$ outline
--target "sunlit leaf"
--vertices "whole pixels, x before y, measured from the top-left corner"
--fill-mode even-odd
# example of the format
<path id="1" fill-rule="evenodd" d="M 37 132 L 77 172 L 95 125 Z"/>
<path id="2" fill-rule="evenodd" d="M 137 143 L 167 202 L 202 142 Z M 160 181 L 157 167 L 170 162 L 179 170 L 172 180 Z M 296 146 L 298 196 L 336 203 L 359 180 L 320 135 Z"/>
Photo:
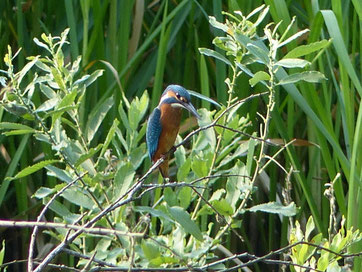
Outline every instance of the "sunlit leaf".
<path id="1" fill-rule="evenodd" d="M 273 202 L 268 202 L 270 203 L 265 203 L 257 205 L 254 206 L 249 209 L 248 210 L 252 212 L 256 212 L 259 211 L 268 213 L 279 214 L 285 216 L 294 216 L 297 212 L 297 208 L 294 202 L 291 203 L 287 206 L 282 205 L 281 203 Z"/>
<path id="2" fill-rule="evenodd" d="M 119 168 L 116 173 L 114 181 L 115 183 L 115 197 L 117 198 L 123 195 L 127 192 L 134 181 L 134 177 L 135 173 L 134 169 L 131 163 L 129 162 L 124 162 Z"/>
<path id="3" fill-rule="evenodd" d="M 257 71 L 259 72 L 255 73 L 253 77 L 249 80 L 249 84 L 253 87 L 259 82 L 262 81 L 266 81 L 270 80 L 270 75 L 263 71 Z"/>
<path id="4" fill-rule="evenodd" d="M 42 187 L 40 187 L 34 194 L 33 196 L 39 199 L 41 199 L 51 194 L 55 191 L 54 188 Z"/>
<path id="5" fill-rule="evenodd" d="M 13 177 L 9 177 L 5 179 L 13 180 L 25 177 L 35 172 L 40 170 L 46 166 L 60 161 L 57 160 L 45 160 L 27 167 L 22 170 Z"/>
<path id="6" fill-rule="evenodd" d="M 88 152 L 84 154 L 81 155 L 75 164 L 76 168 L 78 166 L 88 159 L 92 158 L 102 147 L 104 145 L 100 144 L 98 146 L 94 148 L 90 148 Z"/>
<path id="7" fill-rule="evenodd" d="M 286 54 L 284 58 L 299 58 L 299 57 L 307 55 L 320 50 L 330 45 L 331 41 L 326 40 L 322 40 L 316 42 L 305 45 L 301 45 L 293 49 Z"/>
<path id="8" fill-rule="evenodd" d="M 99 107 L 92 111 L 89 117 L 86 130 L 86 134 L 88 143 L 92 140 L 97 131 L 105 117 L 108 112 L 113 105 L 114 101 L 113 96 L 112 96 L 108 98 L 99 106 Z"/>
<path id="9" fill-rule="evenodd" d="M 283 42 L 278 45 L 278 47 L 281 47 L 287 44 L 301 36 L 306 33 L 310 31 L 307 29 L 304 30 L 300 31 L 290 37 Z"/>
<path id="10" fill-rule="evenodd" d="M 213 57 L 225 63 L 230 66 L 232 66 L 231 62 L 225 57 L 218 52 L 207 48 L 199 48 L 199 52 L 207 56 Z"/>
<path id="11" fill-rule="evenodd" d="M 247 48 L 250 52 L 252 54 L 256 57 L 264 64 L 268 64 L 269 62 L 268 52 L 263 49 L 257 45 L 253 43 L 248 43 L 247 46 Z"/>
<path id="12" fill-rule="evenodd" d="M 324 74 L 321 73 L 316 71 L 305 71 L 307 72 L 297 73 L 293 74 L 285 77 L 279 81 L 277 85 L 282 85 L 296 83 L 300 81 L 304 81 L 312 83 L 318 83 L 326 79 L 324 75 Z"/>
<path id="13" fill-rule="evenodd" d="M 283 58 L 283 59 L 275 63 L 275 65 L 280 66 L 287 68 L 304 68 L 305 66 L 310 64 L 310 62 L 302 59 L 294 58 Z"/>
<path id="14" fill-rule="evenodd" d="M 69 201 L 70 202 L 76 205 L 90 210 L 93 209 L 94 205 L 95 205 L 91 198 L 83 192 L 76 190 L 76 188 L 72 188 L 74 189 L 64 191 L 61 195 L 63 197 Z"/>

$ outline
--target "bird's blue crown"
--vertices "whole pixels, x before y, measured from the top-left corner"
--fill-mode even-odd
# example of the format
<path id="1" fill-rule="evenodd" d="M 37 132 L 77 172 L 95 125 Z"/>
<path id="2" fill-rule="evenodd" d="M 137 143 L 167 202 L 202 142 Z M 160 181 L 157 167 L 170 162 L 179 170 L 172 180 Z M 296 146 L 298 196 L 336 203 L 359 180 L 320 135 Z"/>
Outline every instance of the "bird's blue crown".
<path id="1" fill-rule="evenodd" d="M 191 98 L 189 92 L 183 87 L 179 85 L 169 85 L 165 90 L 162 95 L 162 96 L 166 94 L 167 94 L 168 91 L 174 91 L 175 93 L 179 93 L 180 96 L 186 98 L 188 102 L 189 100 L 190 102 Z"/>

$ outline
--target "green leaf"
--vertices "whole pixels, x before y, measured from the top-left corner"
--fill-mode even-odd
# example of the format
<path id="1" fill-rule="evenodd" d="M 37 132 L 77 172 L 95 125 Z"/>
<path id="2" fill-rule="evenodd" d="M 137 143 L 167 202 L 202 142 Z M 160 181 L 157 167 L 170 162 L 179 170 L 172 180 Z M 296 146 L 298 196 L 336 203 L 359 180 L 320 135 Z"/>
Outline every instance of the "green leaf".
<path id="1" fill-rule="evenodd" d="M 155 267 L 159 267 L 163 264 L 168 264 L 170 265 L 175 264 L 179 264 L 180 262 L 180 260 L 174 257 L 166 256 L 160 256 L 156 258 L 155 258 L 150 261 L 150 264 Z M 160 271 L 162 271 L 161 269 Z"/>
<path id="2" fill-rule="evenodd" d="M 55 98 L 50 99 L 46 101 L 38 107 L 35 111 L 36 112 L 44 112 L 52 109 L 56 106 L 59 101 L 59 98 L 55 97 Z"/>
<path id="3" fill-rule="evenodd" d="M 225 24 L 218 22 L 214 16 L 209 16 L 209 23 L 214 27 L 223 31 L 227 33 L 229 29 L 229 27 Z"/>
<path id="4" fill-rule="evenodd" d="M 199 48 L 199 52 L 207 56 L 213 57 L 225 63 L 230 66 L 232 66 L 231 62 L 225 57 L 218 52 L 207 48 Z"/>
<path id="5" fill-rule="evenodd" d="M 148 260 L 152 260 L 160 256 L 161 256 L 161 254 L 158 246 L 154 243 L 148 240 L 143 240 L 141 244 L 141 247 L 143 252 L 145 256 Z"/>
<path id="6" fill-rule="evenodd" d="M 268 202 L 270 203 L 265 203 L 254 206 L 247 210 L 254 212 L 260 211 L 268 213 L 279 214 L 285 216 L 294 216 L 297 212 L 297 208 L 294 202 L 290 203 L 288 206 L 284 206 L 280 203 L 274 202 Z"/>
<path id="7" fill-rule="evenodd" d="M 174 220 L 180 224 L 186 232 L 190 234 L 200 241 L 203 241 L 203 237 L 201 232 L 199 228 L 194 221 L 192 221 L 190 216 L 189 213 L 184 210 L 180 207 L 174 206 L 176 207 L 169 207 L 168 209 Z"/>
<path id="8" fill-rule="evenodd" d="M 249 85 L 250 83 L 251 87 L 254 87 L 258 82 L 262 81 L 266 81 L 270 80 L 270 75 L 263 71 L 257 71 L 259 72 L 255 73 L 253 77 L 249 80 Z"/>
<path id="9" fill-rule="evenodd" d="M 116 190 L 115 197 L 117 198 L 120 196 L 124 195 L 129 189 L 133 182 L 135 173 L 134 169 L 130 161 L 127 162 L 122 162 L 122 164 L 118 169 L 116 173 L 114 181 L 115 183 L 115 192 Z"/>
<path id="10" fill-rule="evenodd" d="M 81 155 L 75 164 L 76 168 L 77 167 L 81 164 L 88 159 L 90 159 L 92 157 L 102 148 L 103 144 L 99 144 L 97 147 L 89 149 L 90 150 L 86 153 Z"/>
<path id="11" fill-rule="evenodd" d="M 44 43 L 40 41 L 38 40 L 40 39 L 34 38 L 33 40 L 35 43 L 36 44 L 40 47 L 42 47 L 46 49 L 47 51 L 51 53 L 51 51 L 48 46 L 49 45 L 47 45 Z"/>
<path id="12" fill-rule="evenodd" d="M 53 91 L 49 86 L 42 83 L 38 84 L 40 85 L 40 89 L 42 93 L 50 99 L 57 98 L 57 95 L 55 91 L 54 93 L 54 89 Z"/>
<path id="13" fill-rule="evenodd" d="M 140 99 L 137 97 L 134 99 L 132 101 L 129 109 L 128 116 L 129 123 L 132 130 L 136 131 L 140 122 L 144 116 L 148 107 L 149 101 L 148 93 L 145 91 Z"/>
<path id="14" fill-rule="evenodd" d="M 311 233 L 315 228 L 315 226 L 314 221 L 312 216 L 310 216 L 307 223 L 306 228 L 305 234 L 305 238 L 308 242 L 309 239 L 309 236 Z"/>
<path id="15" fill-rule="evenodd" d="M 191 167 L 196 176 L 200 178 L 206 176 L 208 172 L 209 168 L 208 167 L 208 163 L 204 156 L 200 157 L 198 156 L 194 156 L 192 159 Z"/>
<path id="16" fill-rule="evenodd" d="M 47 173 L 49 176 L 53 176 L 62 181 L 67 182 L 65 183 L 70 183 L 73 179 L 68 172 L 62 169 L 56 167 L 52 165 L 49 165 L 45 167 L 48 171 L 48 173 Z"/>
<path id="17" fill-rule="evenodd" d="M 249 43 L 248 45 L 247 43 L 247 48 L 250 52 L 250 53 L 256 57 L 264 64 L 268 64 L 269 62 L 268 52 L 257 45 L 255 44 Z"/>
<path id="18" fill-rule="evenodd" d="M 86 132 L 87 139 L 88 143 L 90 143 L 94 136 L 98 130 L 98 129 L 105 117 L 108 112 L 113 105 L 114 101 L 113 96 L 112 96 L 107 99 L 97 108 L 93 110 L 90 114 L 87 125 Z"/>
<path id="19" fill-rule="evenodd" d="M 17 75 L 17 83 L 19 87 L 20 85 L 20 84 L 23 78 L 27 73 L 34 65 L 38 60 L 39 58 L 38 56 L 36 57 L 30 62 L 26 64 L 23 68 Z"/>
<path id="20" fill-rule="evenodd" d="M 286 54 L 284 58 L 299 58 L 299 57 L 307 55 L 320 50 L 330 45 L 331 41 L 326 40 L 322 40 L 306 45 L 302 45 L 295 48 Z"/>
<path id="21" fill-rule="evenodd" d="M 34 193 L 33 197 L 35 197 L 39 199 L 45 198 L 47 196 L 51 194 L 55 191 L 54 188 L 42 187 L 41 187 Z"/>
<path id="22" fill-rule="evenodd" d="M 305 72 L 289 75 L 280 80 L 277 85 L 282 85 L 295 83 L 300 81 L 304 81 L 312 83 L 318 83 L 326 79 L 324 75 L 322 73 L 315 71 L 309 71 Z"/>
<path id="23" fill-rule="evenodd" d="M 48 114 L 52 115 L 52 125 L 54 125 L 55 121 L 62 116 L 62 115 L 65 111 L 69 110 L 74 107 L 73 104 L 77 94 L 77 89 L 74 89 L 74 90 L 63 97 L 63 98 L 55 108 L 56 109 Z"/>
<path id="24" fill-rule="evenodd" d="M 1 122 L 0 125 L 0 130 L 4 129 L 5 131 L 5 129 L 16 130 L 31 130 L 35 131 L 34 129 L 28 126 L 21 124 L 17 123 L 5 122 Z"/>
<path id="25" fill-rule="evenodd" d="M 2 133 L 6 136 L 19 135 L 21 135 L 34 133 L 37 131 L 33 129 L 23 129 L 21 130 L 14 130 Z"/>
<path id="26" fill-rule="evenodd" d="M 180 181 L 184 181 L 189 173 L 191 168 L 191 159 L 189 156 L 185 161 L 185 162 L 181 164 L 182 165 L 178 168 L 177 175 L 177 180 Z"/>
<path id="27" fill-rule="evenodd" d="M 3 263 L 5 252 L 5 238 L 2 242 L 2 247 L 0 251 L 0 265 L 4 264 Z M 5 268 L 4 272 L 6 270 Z"/>
<path id="28" fill-rule="evenodd" d="M 101 151 L 100 156 L 103 156 L 107 149 L 110 143 L 114 137 L 116 130 L 117 126 L 118 128 L 119 123 L 118 119 L 114 119 L 111 127 L 108 132 Z"/>
<path id="29" fill-rule="evenodd" d="M 231 206 L 225 199 L 220 199 L 222 200 L 216 200 L 212 201 L 212 205 L 221 215 L 226 216 L 231 216 L 233 213 L 233 208 Z"/>
<path id="30" fill-rule="evenodd" d="M 304 30 L 300 31 L 290 37 L 283 42 L 278 45 L 278 49 L 279 48 L 287 44 L 301 36 L 306 33 L 310 31 L 307 29 Z"/>
<path id="31" fill-rule="evenodd" d="M 97 70 L 90 75 L 86 75 L 82 77 L 82 78 L 75 81 L 73 85 L 77 85 L 84 84 L 86 87 L 90 85 L 99 77 L 103 75 L 104 70 Z"/>
<path id="32" fill-rule="evenodd" d="M 83 192 L 79 191 L 78 190 L 78 189 L 74 187 L 71 189 L 69 189 L 65 191 L 61 194 L 61 196 L 70 202 L 78 206 L 91 210 L 94 208 L 94 204 L 90 197 Z"/>
<path id="33" fill-rule="evenodd" d="M 168 205 L 169 206 L 176 206 L 178 205 L 177 198 L 175 191 L 171 188 L 167 187 L 165 189 L 164 187 L 163 195 L 164 199 Z"/>
<path id="34" fill-rule="evenodd" d="M 281 60 L 274 64 L 280 66 L 287 68 L 304 68 L 305 66 L 310 64 L 310 62 L 302 59 L 294 58 L 284 58 Z"/>
<path id="35" fill-rule="evenodd" d="M 57 214 L 63 217 L 68 217 L 72 215 L 72 214 L 68 209 L 66 206 L 59 202 L 59 201 L 56 200 L 51 203 L 49 208 Z"/>
<path id="36" fill-rule="evenodd" d="M 146 213 L 150 213 L 152 216 L 161 218 L 173 223 L 174 223 L 174 220 L 167 215 L 167 214 L 160 210 L 156 209 L 146 206 L 135 206 L 133 209 L 138 212 Z"/>
<path id="37" fill-rule="evenodd" d="M 14 180 L 25 177 L 41 169 L 50 164 L 53 164 L 60 161 L 58 160 L 45 160 L 30 166 L 29 166 L 25 168 L 18 173 L 13 177 L 8 177 L 5 179 L 10 180 Z"/>

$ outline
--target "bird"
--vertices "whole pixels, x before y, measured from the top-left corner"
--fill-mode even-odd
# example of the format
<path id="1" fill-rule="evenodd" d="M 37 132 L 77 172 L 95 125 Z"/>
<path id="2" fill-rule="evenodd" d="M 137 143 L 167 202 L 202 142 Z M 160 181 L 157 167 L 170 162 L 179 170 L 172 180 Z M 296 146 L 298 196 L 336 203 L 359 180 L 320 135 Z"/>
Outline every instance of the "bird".
<path id="1" fill-rule="evenodd" d="M 164 156 L 164 162 L 159 166 L 159 170 L 164 180 L 169 178 L 168 170 L 169 166 L 169 155 L 168 153 L 174 145 L 177 135 L 179 131 L 182 113 L 183 108 L 187 110 L 198 119 L 202 118 L 197 112 L 195 108 L 192 104 L 189 92 L 183 87 L 179 85 L 169 85 L 164 91 L 160 99 L 158 106 L 151 113 L 147 123 L 146 138 L 149 156 L 153 163 L 154 163 Z"/>

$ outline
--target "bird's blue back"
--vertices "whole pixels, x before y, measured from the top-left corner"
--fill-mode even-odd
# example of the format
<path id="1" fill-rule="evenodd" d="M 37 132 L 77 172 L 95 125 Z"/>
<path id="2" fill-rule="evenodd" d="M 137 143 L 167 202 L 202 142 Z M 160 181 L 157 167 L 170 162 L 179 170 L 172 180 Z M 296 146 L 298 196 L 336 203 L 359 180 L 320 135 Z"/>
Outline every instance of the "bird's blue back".
<path id="1" fill-rule="evenodd" d="M 155 108 L 151 114 L 148 121 L 146 135 L 146 140 L 148 148 L 149 156 L 152 159 L 157 149 L 162 128 L 161 121 L 160 122 L 161 113 L 160 109 L 156 108 Z"/>

